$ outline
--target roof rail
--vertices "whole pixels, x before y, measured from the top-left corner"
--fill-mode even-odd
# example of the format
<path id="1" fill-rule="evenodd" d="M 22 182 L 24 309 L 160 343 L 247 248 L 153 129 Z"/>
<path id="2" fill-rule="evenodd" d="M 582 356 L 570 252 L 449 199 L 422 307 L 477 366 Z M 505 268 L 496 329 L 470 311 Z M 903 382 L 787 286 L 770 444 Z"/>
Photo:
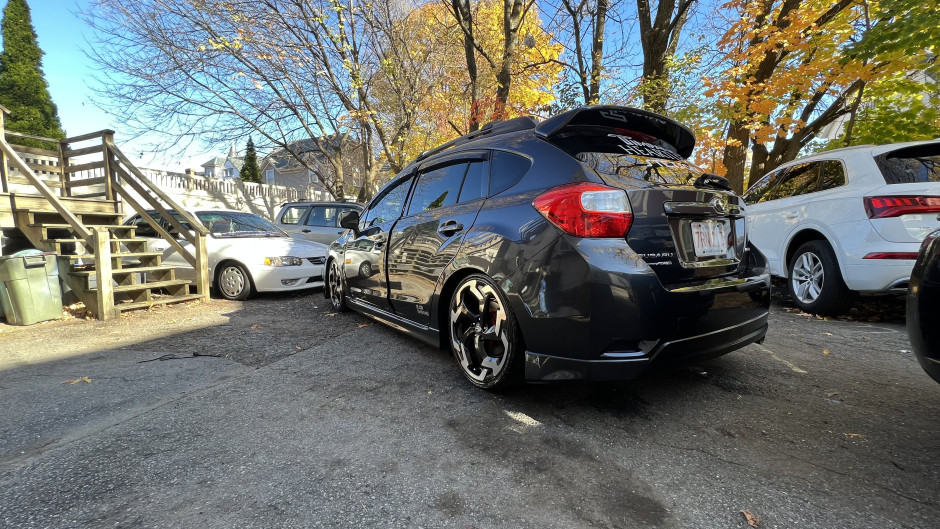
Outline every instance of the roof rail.
<path id="1" fill-rule="evenodd" d="M 410 165 L 415 164 L 447 149 L 461 145 L 477 139 L 486 135 L 493 135 L 502 134 L 535 128 L 537 123 L 535 119 L 529 116 L 522 116 L 510 120 L 502 121 L 492 121 L 485 124 L 478 130 L 452 140 L 432 149 L 422 152 Z"/>

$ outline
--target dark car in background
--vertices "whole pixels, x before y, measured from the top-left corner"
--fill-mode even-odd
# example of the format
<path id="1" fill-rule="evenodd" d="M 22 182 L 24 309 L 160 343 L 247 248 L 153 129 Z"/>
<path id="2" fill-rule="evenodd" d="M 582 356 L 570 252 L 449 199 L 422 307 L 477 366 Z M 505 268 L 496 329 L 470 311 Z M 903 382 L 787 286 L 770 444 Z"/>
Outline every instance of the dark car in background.
<path id="1" fill-rule="evenodd" d="M 283 204 L 275 219 L 275 224 L 287 233 L 294 237 L 300 237 L 324 244 L 330 244 L 347 230 L 339 225 L 340 218 L 351 211 L 362 212 L 362 205 L 349 202 L 291 202 Z"/>
<path id="2" fill-rule="evenodd" d="M 913 351 L 924 370 L 936 381 L 940 383 L 940 229 L 928 235 L 923 241 L 911 276 L 907 298 L 906 323 Z"/>
<path id="3" fill-rule="evenodd" d="M 423 154 L 384 187 L 360 214 L 350 214 L 341 223 L 351 231 L 330 246 L 325 294 L 336 309 L 351 308 L 434 345 L 450 349 L 467 379 L 481 388 L 498 388 L 520 381 L 630 379 L 652 366 L 676 365 L 718 356 L 763 339 L 767 329 L 770 281 L 762 256 L 748 245 L 743 203 L 719 176 L 709 175 L 685 161 L 695 145 L 694 135 L 679 123 L 659 115 L 626 107 L 600 106 L 576 109 L 540 122 L 528 117 L 493 123 Z"/>

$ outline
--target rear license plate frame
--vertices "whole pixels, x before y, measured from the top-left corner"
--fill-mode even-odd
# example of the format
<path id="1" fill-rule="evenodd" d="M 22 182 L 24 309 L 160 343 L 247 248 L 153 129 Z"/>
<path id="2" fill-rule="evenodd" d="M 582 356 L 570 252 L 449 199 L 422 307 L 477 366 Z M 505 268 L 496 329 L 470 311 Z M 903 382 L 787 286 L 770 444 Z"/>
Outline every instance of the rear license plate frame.
<path id="1" fill-rule="evenodd" d="M 706 219 L 699 221 L 694 221 L 690 223 L 690 227 L 694 253 L 695 257 L 726 257 L 730 251 L 729 235 L 730 231 L 728 221 L 723 219 Z"/>

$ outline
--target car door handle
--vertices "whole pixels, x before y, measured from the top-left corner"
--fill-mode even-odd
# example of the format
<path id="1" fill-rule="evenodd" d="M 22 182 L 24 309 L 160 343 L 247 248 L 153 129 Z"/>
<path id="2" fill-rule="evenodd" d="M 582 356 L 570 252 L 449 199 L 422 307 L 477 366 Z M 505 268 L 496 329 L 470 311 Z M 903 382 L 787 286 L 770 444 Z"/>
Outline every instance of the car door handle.
<path id="1" fill-rule="evenodd" d="M 463 225 L 454 221 L 447 221 L 439 226 L 438 231 L 441 234 L 449 237 L 463 230 Z"/>
<path id="2" fill-rule="evenodd" d="M 309 229 L 302 229 L 301 232 L 304 233 L 309 233 L 312 231 Z"/>

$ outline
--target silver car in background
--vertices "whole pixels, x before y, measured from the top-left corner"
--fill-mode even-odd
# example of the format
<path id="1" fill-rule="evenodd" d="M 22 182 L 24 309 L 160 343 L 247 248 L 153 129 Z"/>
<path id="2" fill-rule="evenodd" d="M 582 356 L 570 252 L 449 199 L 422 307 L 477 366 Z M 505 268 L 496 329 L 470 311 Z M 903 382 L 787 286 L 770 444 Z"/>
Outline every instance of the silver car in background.
<path id="1" fill-rule="evenodd" d="M 339 226 L 339 219 L 350 211 L 362 212 L 362 205 L 350 202 L 290 202 L 283 205 L 275 219 L 275 224 L 294 238 L 303 238 L 328 245 L 335 240 L 347 230 Z"/>

